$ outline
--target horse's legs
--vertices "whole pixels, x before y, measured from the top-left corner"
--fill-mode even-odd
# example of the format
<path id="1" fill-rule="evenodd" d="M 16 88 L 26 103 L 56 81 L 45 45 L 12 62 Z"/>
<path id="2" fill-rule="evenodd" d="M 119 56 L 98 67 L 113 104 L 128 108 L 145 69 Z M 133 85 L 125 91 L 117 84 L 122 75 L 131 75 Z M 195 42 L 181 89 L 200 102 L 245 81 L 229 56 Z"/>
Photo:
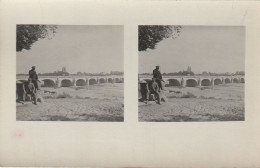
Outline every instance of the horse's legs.
<path id="1" fill-rule="evenodd" d="M 24 91 L 22 94 L 22 101 L 25 102 L 26 97 L 26 93 Z"/>

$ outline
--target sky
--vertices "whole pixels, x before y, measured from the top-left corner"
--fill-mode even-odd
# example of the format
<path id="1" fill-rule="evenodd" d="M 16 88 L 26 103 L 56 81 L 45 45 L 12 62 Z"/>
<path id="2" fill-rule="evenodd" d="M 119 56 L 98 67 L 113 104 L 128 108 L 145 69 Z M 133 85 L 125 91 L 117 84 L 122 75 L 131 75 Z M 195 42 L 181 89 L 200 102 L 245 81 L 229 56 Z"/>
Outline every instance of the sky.
<path id="1" fill-rule="evenodd" d="M 162 73 L 176 72 L 186 70 L 188 66 L 191 66 L 191 70 L 195 73 L 202 73 L 203 71 L 210 72 L 223 73 L 228 72 L 232 73 L 238 71 L 244 71 L 245 67 L 245 27 L 241 26 L 183 26 L 182 31 L 179 36 L 175 39 L 171 38 L 165 39 L 157 44 L 156 49 L 139 52 L 139 73 L 152 73 L 152 71 L 156 65 L 159 65 Z"/>
<path id="2" fill-rule="evenodd" d="M 123 73 L 124 46 L 123 42 L 124 32 L 123 26 L 58 26 L 56 34 L 51 39 L 47 38 L 41 39 L 34 44 L 30 50 L 25 50 L 16 53 L 17 65 L 16 73 L 28 73 L 32 66 L 36 66 L 37 73 L 47 73 L 61 70 L 64 65 L 69 73 L 85 72 L 90 73 L 96 73 L 103 72 L 108 73 L 111 71 L 122 71 Z"/>

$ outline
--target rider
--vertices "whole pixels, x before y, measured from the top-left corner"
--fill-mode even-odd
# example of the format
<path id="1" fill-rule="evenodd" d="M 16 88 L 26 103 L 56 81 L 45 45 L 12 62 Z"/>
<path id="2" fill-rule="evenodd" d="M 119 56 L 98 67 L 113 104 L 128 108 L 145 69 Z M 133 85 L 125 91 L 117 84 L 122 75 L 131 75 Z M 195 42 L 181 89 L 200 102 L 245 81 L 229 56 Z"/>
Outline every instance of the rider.
<path id="1" fill-rule="evenodd" d="M 158 66 L 157 64 L 156 69 L 153 70 L 153 78 L 155 78 L 157 83 L 158 83 L 160 91 L 161 89 L 162 91 L 162 80 L 163 82 L 162 77 L 160 70 L 159 69 L 159 64 Z"/>
<path id="2" fill-rule="evenodd" d="M 32 81 L 32 82 L 35 86 L 36 90 L 39 90 L 38 84 L 37 80 L 38 82 L 38 77 L 36 71 L 35 70 L 35 66 L 32 66 L 32 68 L 29 72 L 29 77 Z"/>

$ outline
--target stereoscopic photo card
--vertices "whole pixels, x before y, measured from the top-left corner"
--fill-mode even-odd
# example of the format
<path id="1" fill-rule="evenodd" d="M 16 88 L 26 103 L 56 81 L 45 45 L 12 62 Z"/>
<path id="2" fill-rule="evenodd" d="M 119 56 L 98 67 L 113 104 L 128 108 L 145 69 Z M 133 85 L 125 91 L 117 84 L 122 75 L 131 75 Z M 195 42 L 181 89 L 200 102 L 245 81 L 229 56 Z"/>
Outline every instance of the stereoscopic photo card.
<path id="1" fill-rule="evenodd" d="M 260 123 L 259 88 L 260 79 L 259 70 L 260 54 L 260 3 L 256 1 L 185 1 L 123 0 L 101 1 L 90 0 L 86 1 L 61 0 L 1 0 L 0 5 L 0 159 L 0 166 L 25 167 L 159 167 L 203 168 L 214 167 L 218 168 L 245 167 L 256 168 L 260 166 Z"/>

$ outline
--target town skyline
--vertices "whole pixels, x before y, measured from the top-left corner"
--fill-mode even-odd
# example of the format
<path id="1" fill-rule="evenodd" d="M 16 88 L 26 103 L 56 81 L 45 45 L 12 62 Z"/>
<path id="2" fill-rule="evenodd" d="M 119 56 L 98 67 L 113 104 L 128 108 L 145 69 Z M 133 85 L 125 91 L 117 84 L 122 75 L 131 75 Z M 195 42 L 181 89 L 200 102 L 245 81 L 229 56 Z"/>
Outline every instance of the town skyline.
<path id="1" fill-rule="evenodd" d="M 36 72 L 38 75 L 55 76 L 55 75 L 58 76 L 64 76 L 75 75 L 79 76 L 90 75 L 122 75 L 125 73 L 121 71 L 117 71 L 103 72 L 98 72 L 92 73 L 84 72 L 70 73 L 64 65 L 61 69 L 62 70 L 57 70 L 53 72 L 40 73 Z M 19 75 L 18 76 L 28 75 L 28 73 L 26 72 L 24 73 L 19 73 L 15 75 Z"/>
<path id="2" fill-rule="evenodd" d="M 215 72 L 203 70 L 201 73 L 195 72 L 192 70 L 192 66 L 188 66 L 186 70 L 184 69 L 178 71 L 172 72 L 174 71 L 170 72 L 164 72 L 160 71 L 162 75 L 163 74 L 171 74 L 184 72 L 189 73 L 191 73 L 195 75 L 200 75 L 200 74 L 202 75 L 208 73 L 224 74 L 228 74 L 229 75 L 237 73 L 243 73 L 244 75 L 245 71 L 241 70 L 237 70 L 233 72 Z M 139 75 L 146 74 L 152 74 L 152 72 L 142 72 L 144 73 L 139 73 Z"/>

